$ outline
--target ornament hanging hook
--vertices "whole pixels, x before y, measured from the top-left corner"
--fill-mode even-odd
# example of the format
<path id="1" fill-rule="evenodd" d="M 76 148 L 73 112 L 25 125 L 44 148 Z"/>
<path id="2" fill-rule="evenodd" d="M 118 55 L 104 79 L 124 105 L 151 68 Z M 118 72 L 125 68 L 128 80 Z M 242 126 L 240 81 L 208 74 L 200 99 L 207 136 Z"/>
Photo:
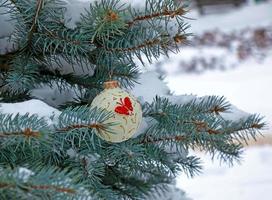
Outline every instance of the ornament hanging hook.
<path id="1" fill-rule="evenodd" d="M 111 69 L 109 73 L 109 79 L 111 82 L 113 74 L 113 70 Z"/>

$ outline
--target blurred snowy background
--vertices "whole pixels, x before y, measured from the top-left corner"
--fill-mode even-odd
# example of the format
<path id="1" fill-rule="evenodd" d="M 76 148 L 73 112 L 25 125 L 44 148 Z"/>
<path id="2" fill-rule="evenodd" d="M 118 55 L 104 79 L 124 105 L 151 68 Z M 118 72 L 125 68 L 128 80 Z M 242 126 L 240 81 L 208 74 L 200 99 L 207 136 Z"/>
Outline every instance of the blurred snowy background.
<path id="1" fill-rule="evenodd" d="M 244 5 L 238 8 L 229 8 L 225 10 L 204 15 L 199 15 L 198 10 L 193 8 L 187 15 L 188 18 L 192 18 L 195 20 L 190 20 L 191 28 L 189 32 L 193 33 L 194 37 L 190 38 L 189 44 L 182 47 L 180 53 L 169 55 L 170 59 L 162 58 L 154 65 L 157 71 L 162 74 L 166 74 L 166 80 L 171 90 L 176 94 L 196 94 L 200 96 L 209 95 L 213 94 L 226 96 L 228 100 L 239 108 L 248 112 L 255 113 L 260 113 L 265 116 L 268 122 L 272 122 L 272 106 L 271 102 L 272 98 L 271 88 L 272 84 L 272 18 L 272 1 L 256 4 L 252 2 Z M 271 132 L 272 128 L 270 124 L 266 132 Z"/>
<path id="2" fill-rule="evenodd" d="M 176 94 L 197 94 L 198 96 L 213 95 L 224 95 L 232 104 L 245 111 L 252 113 L 259 113 L 264 116 L 268 124 L 267 129 L 263 132 L 264 137 L 259 139 L 258 143 L 253 142 L 246 150 L 242 162 L 231 167 L 210 160 L 210 157 L 205 155 L 200 152 L 195 154 L 203 158 L 203 173 L 199 176 L 189 179 L 182 174 L 178 180 L 178 186 L 186 191 L 189 197 L 196 200 L 253 200 L 257 199 L 266 200 L 270 200 L 272 193 L 272 175 L 271 171 L 272 163 L 272 145 L 271 147 L 272 123 L 272 1 L 255 1 L 247 1 L 238 7 L 234 7 L 226 5 L 204 7 L 205 11 L 204 15 L 200 15 L 199 10 L 195 7 L 188 13 L 187 17 L 195 19 L 190 21 L 191 27 L 190 31 L 195 35 L 191 40 L 189 45 L 183 47 L 178 55 L 170 55 L 170 59 L 162 58 L 154 65 L 159 73 L 166 74 L 166 81 L 171 90 Z"/>

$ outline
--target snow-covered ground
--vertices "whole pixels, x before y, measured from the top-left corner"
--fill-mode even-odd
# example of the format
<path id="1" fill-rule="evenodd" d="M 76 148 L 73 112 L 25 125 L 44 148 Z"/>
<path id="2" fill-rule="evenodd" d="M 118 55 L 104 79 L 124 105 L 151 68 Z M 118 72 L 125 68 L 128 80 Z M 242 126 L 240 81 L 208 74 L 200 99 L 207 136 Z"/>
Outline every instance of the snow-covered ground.
<path id="1" fill-rule="evenodd" d="M 173 74 L 166 78 L 169 87 L 176 94 L 196 94 L 200 96 L 207 95 L 223 95 L 233 104 L 241 109 L 251 113 L 259 113 L 265 117 L 265 121 L 268 123 L 268 128 L 265 133 L 272 133 L 272 54 L 260 62 L 253 59 L 250 59 L 237 64 L 236 59 L 230 60 L 230 55 L 226 54 L 225 58 L 227 62 L 234 62 L 237 67 L 223 71 L 208 71 L 201 74 L 180 74 L 174 75 L 173 71 L 178 69 L 179 57 L 188 56 L 183 59 L 190 59 L 192 49 L 184 49 L 172 60 L 167 61 L 165 64 L 171 69 L 168 74 Z M 264 146 L 260 147 L 248 147 L 245 151 L 241 164 L 236 164 L 232 167 L 221 165 L 216 160 L 212 162 L 209 156 L 199 152 L 193 153 L 202 158 L 204 170 L 202 174 L 193 178 L 188 178 L 184 175 L 180 175 L 177 182 L 178 186 L 187 192 L 189 197 L 196 200 L 270 200 L 272 192 L 272 175 L 271 171 L 272 161 L 272 146 Z M 225 14 L 210 15 L 196 20 L 192 23 L 192 32 L 197 34 L 207 30 L 212 30 L 217 28 L 221 31 L 227 32 L 248 27 L 258 27 L 267 25 L 272 23 L 272 1 L 255 6 L 250 6 Z M 205 51 L 195 50 L 202 54 L 209 56 L 215 50 L 211 48 L 210 50 L 205 49 Z M 194 11 L 191 15 L 197 19 L 198 15 Z"/>
<path id="2" fill-rule="evenodd" d="M 212 162 L 209 156 L 200 153 L 196 154 L 201 157 L 204 162 L 203 164 L 204 168 L 202 174 L 191 179 L 188 179 L 185 175 L 181 175 L 177 182 L 178 187 L 179 187 L 186 191 L 187 195 L 194 200 L 254 200 L 258 199 L 263 200 L 270 200 L 272 192 L 272 175 L 271 171 L 272 161 L 272 146 L 265 146 L 263 147 L 254 147 L 249 148 L 245 151 L 243 160 L 240 165 L 236 164 L 232 167 L 229 167 L 220 163 L 216 161 Z"/>

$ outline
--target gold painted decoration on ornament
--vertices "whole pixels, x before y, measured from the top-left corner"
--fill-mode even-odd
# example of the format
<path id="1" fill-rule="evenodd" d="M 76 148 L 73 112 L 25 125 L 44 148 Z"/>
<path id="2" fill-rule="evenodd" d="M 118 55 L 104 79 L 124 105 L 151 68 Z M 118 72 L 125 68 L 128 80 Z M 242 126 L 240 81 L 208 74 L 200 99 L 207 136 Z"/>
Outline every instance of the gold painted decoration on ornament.
<path id="1" fill-rule="evenodd" d="M 111 127 L 111 131 L 102 130 L 97 133 L 99 137 L 109 142 L 118 143 L 130 139 L 135 133 L 138 129 L 142 119 L 142 111 L 140 103 L 132 95 L 125 91 L 120 88 L 117 81 L 109 81 L 104 83 L 104 89 L 99 95 L 95 97 L 90 107 L 95 107 L 99 108 L 104 109 L 113 113 L 114 114 L 112 118 L 108 119 L 105 123 L 111 123 L 115 124 Z"/>

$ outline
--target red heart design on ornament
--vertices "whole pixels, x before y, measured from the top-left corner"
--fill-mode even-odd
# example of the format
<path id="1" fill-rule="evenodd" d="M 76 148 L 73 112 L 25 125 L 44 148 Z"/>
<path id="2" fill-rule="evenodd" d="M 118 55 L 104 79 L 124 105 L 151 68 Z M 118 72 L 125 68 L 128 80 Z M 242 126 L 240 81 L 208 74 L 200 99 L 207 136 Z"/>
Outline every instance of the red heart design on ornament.
<path id="1" fill-rule="evenodd" d="M 124 102 L 122 98 L 120 98 L 120 102 L 118 102 L 116 103 L 120 105 L 115 108 L 115 112 L 119 114 L 130 115 L 132 114 L 133 108 L 131 101 L 129 97 L 125 97 L 124 100 Z"/>

